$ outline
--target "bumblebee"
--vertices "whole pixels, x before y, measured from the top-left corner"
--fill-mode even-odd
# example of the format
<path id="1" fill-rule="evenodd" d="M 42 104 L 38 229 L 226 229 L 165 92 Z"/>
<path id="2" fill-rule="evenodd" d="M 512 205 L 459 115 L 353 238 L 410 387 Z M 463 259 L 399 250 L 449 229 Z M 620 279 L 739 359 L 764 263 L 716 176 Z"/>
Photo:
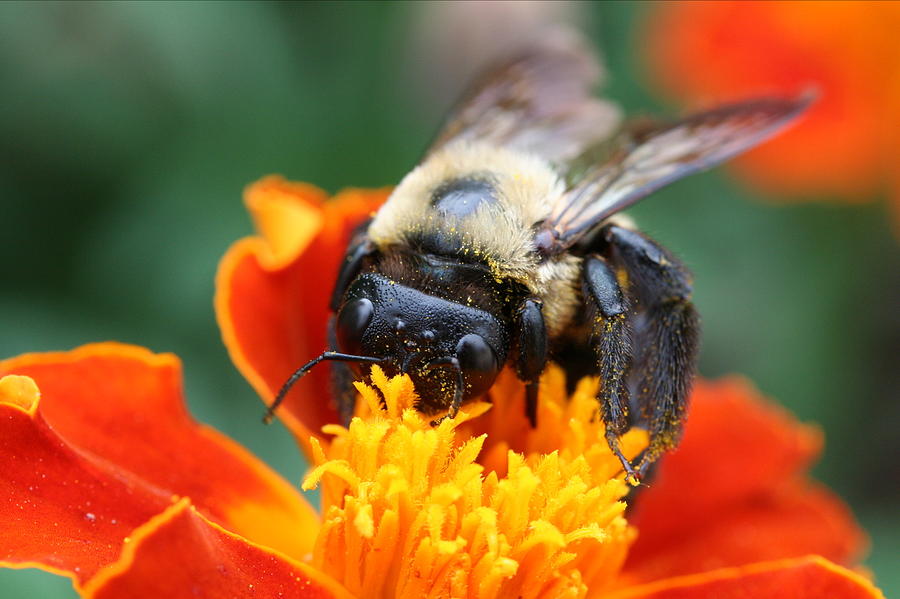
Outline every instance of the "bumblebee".
<path id="1" fill-rule="evenodd" d="M 766 140 L 800 114 L 810 101 L 810 97 L 757 99 L 719 108 L 667 124 L 647 123 L 619 127 L 619 108 L 590 94 L 601 78 L 601 68 L 581 40 L 569 34 L 548 37 L 528 51 L 489 72 L 464 96 L 418 166 L 401 181 L 384 205 L 353 235 L 333 291 L 329 338 L 333 347 L 297 370 L 285 384 L 268 412 L 269 419 L 292 385 L 316 364 L 332 360 L 339 412 L 348 421 L 355 401 L 352 378 L 367 376 L 367 366 L 378 364 L 389 374 L 408 373 L 420 398 L 415 407 L 426 416 L 454 416 L 463 404 L 488 392 L 503 366 L 510 365 L 524 383 L 527 418 L 536 425 L 539 378 L 551 358 L 561 363 L 571 383 L 588 374 L 601 380 L 597 401 L 609 446 L 621 462 L 629 481 L 636 482 L 657 457 L 677 445 L 682 429 L 699 346 L 699 317 L 691 301 L 691 273 L 672 253 L 641 232 L 620 212 L 667 183 L 716 165 Z M 621 452 L 618 438 L 635 425 L 649 431 L 649 447 L 633 465 Z"/>

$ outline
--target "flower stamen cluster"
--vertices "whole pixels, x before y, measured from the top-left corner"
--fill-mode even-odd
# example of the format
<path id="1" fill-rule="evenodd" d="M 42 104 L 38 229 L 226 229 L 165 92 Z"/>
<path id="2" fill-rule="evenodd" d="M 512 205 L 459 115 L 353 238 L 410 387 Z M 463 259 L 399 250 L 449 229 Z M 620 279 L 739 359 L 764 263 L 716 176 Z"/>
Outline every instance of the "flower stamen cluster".
<path id="1" fill-rule="evenodd" d="M 583 597 L 604 587 L 618 574 L 634 534 L 623 516 L 628 487 L 621 477 L 613 478 L 615 458 L 607 452 L 609 464 L 592 463 L 585 455 L 563 451 L 524 455 L 508 449 L 501 473 L 478 462 L 489 434 L 467 435 L 461 426 L 492 407 L 480 402 L 434 426 L 413 408 L 417 396 L 408 377 L 387 378 L 376 366 L 372 374 L 373 387 L 357 384 L 364 407 L 348 428 L 331 425 L 324 432 L 334 435 L 327 447 L 314 440 L 314 468 L 303 483 L 304 489 L 322 486 L 323 522 L 313 556 L 314 565 L 340 582 L 351 592 L 371 597 L 421 596 L 486 597 Z"/>

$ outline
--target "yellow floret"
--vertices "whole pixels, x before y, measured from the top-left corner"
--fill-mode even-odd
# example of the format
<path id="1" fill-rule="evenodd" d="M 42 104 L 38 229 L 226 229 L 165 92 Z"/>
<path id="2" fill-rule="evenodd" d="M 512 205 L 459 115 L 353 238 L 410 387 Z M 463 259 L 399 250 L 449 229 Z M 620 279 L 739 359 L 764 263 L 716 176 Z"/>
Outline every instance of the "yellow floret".
<path id="1" fill-rule="evenodd" d="M 315 442 L 315 468 L 305 477 L 304 490 L 321 485 L 324 521 L 314 552 L 315 565 L 345 585 L 350 592 L 364 597 L 437 597 L 496 598 L 583 597 L 596 595 L 618 573 L 633 535 L 623 516 L 627 487 L 603 439 L 603 426 L 595 416 L 592 381 L 583 382 L 571 400 L 564 396 L 561 373 L 552 370 L 544 380 L 538 430 L 526 428 L 502 437 L 500 428 L 513 427 L 517 400 L 500 401 L 502 394 L 522 389 L 507 375 L 492 391 L 493 410 L 488 403 L 470 404 L 453 419 L 445 419 L 435 426 L 412 408 L 417 397 L 408 376 L 389 379 L 375 366 L 372 372 L 373 388 L 357 383 L 363 406 L 347 429 L 331 425 L 324 431 L 334 436 L 327 448 Z M 625 448 L 634 455 L 646 445 L 645 435 L 637 434 L 625 438 Z M 556 449 L 543 454 L 540 449 L 548 444 Z"/>

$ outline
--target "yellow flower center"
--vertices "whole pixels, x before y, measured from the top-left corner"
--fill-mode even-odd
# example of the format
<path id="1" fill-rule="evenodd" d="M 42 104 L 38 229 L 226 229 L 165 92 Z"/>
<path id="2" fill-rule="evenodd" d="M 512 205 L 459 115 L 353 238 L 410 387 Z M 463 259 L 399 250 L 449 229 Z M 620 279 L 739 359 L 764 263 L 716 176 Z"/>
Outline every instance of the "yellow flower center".
<path id="1" fill-rule="evenodd" d="M 530 429 L 523 415 L 521 386 L 505 374 L 491 393 L 492 404 L 472 403 L 454 419 L 445 419 L 436 427 L 412 408 L 417 397 L 408 376 L 389 379 L 375 366 L 371 375 L 375 388 L 357 383 L 363 402 L 348 429 L 333 424 L 323 430 L 335 436 L 326 448 L 314 441 L 315 467 L 303 483 L 304 489 L 322 486 L 323 521 L 314 552 L 313 563 L 359 597 L 592 597 L 616 577 L 634 535 L 623 515 L 628 486 L 623 480 L 619 463 L 606 446 L 602 423 L 596 416 L 596 381 L 584 380 L 571 398 L 565 396 L 561 372 L 551 369 L 542 383 L 538 429 Z M 627 434 L 622 444 L 630 456 L 646 447 L 646 434 Z"/>

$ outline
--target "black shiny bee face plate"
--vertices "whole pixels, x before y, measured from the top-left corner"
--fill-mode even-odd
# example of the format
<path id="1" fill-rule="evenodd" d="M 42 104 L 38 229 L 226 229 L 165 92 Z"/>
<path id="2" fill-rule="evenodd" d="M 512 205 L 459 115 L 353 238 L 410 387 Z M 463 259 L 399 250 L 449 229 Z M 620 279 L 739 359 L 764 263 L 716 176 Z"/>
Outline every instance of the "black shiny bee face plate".
<path id="1" fill-rule="evenodd" d="M 423 413 L 435 413 L 448 408 L 457 385 L 456 373 L 450 368 L 436 366 L 455 357 L 463 373 L 463 401 L 480 395 L 490 387 L 507 358 L 505 349 L 508 345 L 505 327 L 498 319 L 486 311 L 440 298 L 401 284 L 376 273 L 367 273 L 358 277 L 348 289 L 338 314 L 337 331 L 338 343 L 340 350 L 361 355 L 386 358 L 383 367 L 388 374 L 408 373 L 412 378 L 422 402 L 418 407 Z"/>

